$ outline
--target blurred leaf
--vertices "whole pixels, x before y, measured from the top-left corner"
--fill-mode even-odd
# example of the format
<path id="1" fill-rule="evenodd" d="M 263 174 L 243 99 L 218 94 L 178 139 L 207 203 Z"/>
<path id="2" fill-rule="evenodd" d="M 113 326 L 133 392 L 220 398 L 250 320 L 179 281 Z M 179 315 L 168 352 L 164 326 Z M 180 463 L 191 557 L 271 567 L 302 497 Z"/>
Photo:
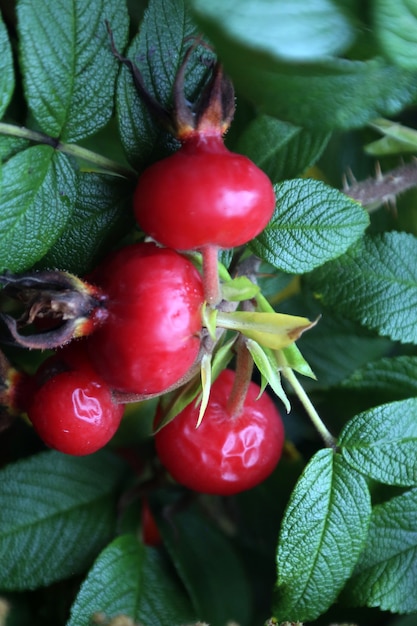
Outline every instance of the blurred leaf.
<path id="1" fill-rule="evenodd" d="M 288 0 L 274 4 L 267 0 L 218 0 L 208 3 L 203 0 L 193 0 L 191 5 L 199 26 L 210 39 L 238 91 L 256 106 L 259 112 L 270 115 L 316 132 L 339 128 L 356 128 L 381 115 L 393 115 L 415 100 L 417 93 L 416 73 L 387 65 L 382 59 L 349 60 L 344 53 L 353 42 L 354 29 L 346 17 L 346 7 L 340 9 L 335 2 L 322 2 L 318 0 Z"/>
<path id="2" fill-rule="evenodd" d="M 133 41 L 126 54 L 139 68 L 146 86 L 152 96 L 164 107 L 172 107 L 172 90 L 175 77 L 182 63 L 185 52 L 198 32 L 187 9 L 187 3 L 182 0 L 167 0 L 162 3 L 158 1 L 150 2 L 138 34 Z M 117 111 L 121 140 L 129 160 L 138 170 L 178 148 L 179 143 L 160 126 L 141 99 L 134 85 L 130 70 L 124 66 L 121 70 L 117 88 Z M 198 47 L 187 64 L 186 81 L 186 93 L 191 99 L 207 72 L 207 65 L 200 57 L 210 58 L 214 56 L 206 49 Z"/>
<path id="3" fill-rule="evenodd" d="M 284 179 L 290 179 L 300 175 L 317 160 L 323 151 L 329 139 L 328 133 L 320 132 L 314 132 L 300 128 L 266 115 L 261 115 L 251 122 L 240 135 L 237 142 L 233 147 L 236 152 L 246 155 L 253 161 L 268 175 L 272 182 L 278 182 Z"/>
<path id="4" fill-rule="evenodd" d="M 410 397 L 417 396 L 417 356 L 401 356 L 381 359 L 374 362 L 367 363 L 361 368 L 352 373 L 352 375 L 342 383 L 342 388 L 348 390 L 356 392 L 361 392 L 368 395 L 371 393 L 381 398 L 381 403 L 387 401 L 384 399 L 397 400 L 404 399 Z"/>
<path id="5" fill-rule="evenodd" d="M 375 506 L 372 513 L 367 541 L 353 575 L 342 597 L 343 601 L 355 606 L 364 605 L 400 613 L 411 613 L 417 611 L 417 597 L 415 591 L 417 560 L 417 527 L 416 523 L 417 489 L 413 489 L 380 505 Z"/>
<path id="6" fill-rule="evenodd" d="M 131 189 L 127 183 L 117 178 L 93 173 L 79 173 L 78 178 L 78 190 L 76 204 L 70 221 L 66 229 L 41 261 L 40 266 L 59 268 L 82 276 L 95 265 L 102 254 L 114 245 L 133 225 L 133 218 L 131 214 Z"/>
<path id="7" fill-rule="evenodd" d="M 70 457 L 51 450 L 6 466 L 0 473 L 0 558 L 2 565 L 0 572 L 0 588 L 6 590 L 34 589 L 68 577 L 85 569 L 114 531 L 115 521 L 114 491 L 125 470 L 124 464 L 114 456 L 104 452 L 86 457 Z"/>
<path id="8" fill-rule="evenodd" d="M 7 31 L 0 12 L 0 119 L 2 118 L 12 96 L 14 88 L 14 75 L 12 53 Z"/>
<path id="9" fill-rule="evenodd" d="M 277 201 L 275 212 L 267 227 L 250 245 L 255 254 L 278 269 L 290 273 L 304 273 L 344 253 L 363 233 L 369 222 L 368 214 L 361 206 L 337 190 L 319 181 L 311 179 L 297 179 L 284 182 L 275 186 Z"/>
<path id="10" fill-rule="evenodd" d="M 412 342 L 417 344 L 417 265 L 412 260 L 417 258 L 417 239 L 412 235 L 405 233 L 389 232 L 381 235 L 366 236 L 339 258 L 324 265 L 307 276 L 307 281 L 318 299 L 338 313 L 358 322 L 369 328 L 374 329 L 380 334 L 405 343 Z"/>
<path id="11" fill-rule="evenodd" d="M 382 118 L 382 119 L 373 120 L 370 126 L 375 129 L 384 134 L 383 138 L 375 141 L 365 146 L 365 150 L 368 154 L 378 156 L 408 152 L 417 152 L 417 132 L 416 130 Z"/>
<path id="12" fill-rule="evenodd" d="M 71 609 L 71 616 L 67 626 L 90 626 L 93 613 L 104 613 L 107 619 L 119 615 L 124 615 L 149 626 L 161 626 L 161 624 L 181 624 L 192 621 L 195 617 L 188 600 L 160 553 L 156 549 L 145 547 L 132 535 L 122 535 L 109 544 L 98 557 L 82 586 Z"/>
<path id="13" fill-rule="evenodd" d="M 304 621 L 314 620 L 331 606 L 352 572 L 365 542 L 371 509 L 370 498 L 365 479 L 360 475 L 351 471 L 341 456 L 337 455 L 331 450 L 325 449 L 316 453 L 303 472 L 291 496 L 282 524 L 277 553 L 278 572 L 274 614 L 279 620 Z"/>
<path id="14" fill-rule="evenodd" d="M 48 251 L 61 233 L 71 216 L 76 196 L 76 176 L 67 157 L 47 146 L 35 146 L 21 152 L 9 160 L 3 167 L 3 177 L 0 220 L 0 268 L 16 272 L 30 267 Z"/>
<path id="15" fill-rule="evenodd" d="M 251 593 L 244 570 L 231 542 L 218 528 L 207 520 L 195 506 L 182 510 L 173 509 L 169 521 L 166 514 L 157 518 L 159 528 L 174 565 L 190 596 L 196 612 L 201 620 L 205 620 L 212 626 L 223 626 L 230 621 L 234 621 L 243 626 L 248 626 L 251 622 Z"/>
<path id="16" fill-rule="evenodd" d="M 18 4 L 18 21 L 20 37 L 20 52 L 28 103 L 42 131 L 63 141 L 75 141 L 94 133 L 108 122 L 113 111 L 114 87 L 118 64 L 111 51 L 105 20 L 109 20 L 117 45 L 122 48 L 126 42 L 128 26 L 128 16 L 124 3 L 117 0 L 68 0 L 64 3 L 55 3 L 48 0 L 38 0 L 35 5 L 31 0 L 21 0 Z"/>
<path id="17" fill-rule="evenodd" d="M 339 438 L 338 444 L 346 462 L 358 471 L 372 478 L 377 481 L 391 485 L 408 486 L 417 485 L 417 397 L 405 400 L 386 404 L 364 412 L 351 419 L 343 430 Z"/>
<path id="18" fill-rule="evenodd" d="M 385 55 L 394 63 L 406 69 L 413 70 L 417 70 L 417 9 L 414 0 L 398 0 L 394 3 L 389 0 L 374 0 L 372 8 L 373 23 L 375 35 L 378 40 Z"/>
<path id="19" fill-rule="evenodd" d="M 345 15 L 334 3 L 327 0 L 316 0 L 308 2 L 304 0 L 282 0 L 278 3 L 267 0 L 213 0 L 209 3 L 199 0 L 193 0 L 191 5 L 198 21 L 207 29 L 208 33 L 229 38 L 234 41 L 243 42 L 248 47 L 276 58 L 282 58 L 293 62 L 302 60 L 309 61 L 315 60 L 345 51 L 353 40 L 354 32 Z"/>

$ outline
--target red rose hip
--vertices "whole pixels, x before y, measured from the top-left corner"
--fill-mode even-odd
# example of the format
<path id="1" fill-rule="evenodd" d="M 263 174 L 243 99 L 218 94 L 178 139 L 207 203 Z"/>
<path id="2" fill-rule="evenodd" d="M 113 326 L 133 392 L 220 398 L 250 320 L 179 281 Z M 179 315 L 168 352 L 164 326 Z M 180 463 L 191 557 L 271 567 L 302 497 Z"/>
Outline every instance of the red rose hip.
<path id="1" fill-rule="evenodd" d="M 115 253 L 99 267 L 94 276 L 107 295 L 108 316 L 106 322 L 88 338 L 89 353 L 95 369 L 111 387 L 123 392 L 146 395 L 161 393 L 181 379 L 193 364 L 199 352 L 202 325 L 201 310 L 204 299 L 201 276 L 190 261 L 173 250 L 160 248 L 150 243 L 138 243 L 124 248 Z"/>
<path id="2" fill-rule="evenodd" d="M 136 219 L 143 230 L 153 238 L 168 247 L 180 250 L 200 249 L 209 245 L 221 248 L 229 248 L 243 245 L 259 234 L 269 222 L 275 207 L 275 197 L 272 185 L 267 176 L 247 157 L 230 152 L 225 146 L 220 133 L 206 134 L 196 132 L 187 138 L 177 152 L 147 168 L 139 179 L 134 196 L 134 211 Z"/>
<path id="3" fill-rule="evenodd" d="M 254 382 L 250 383 L 243 407 L 239 415 L 232 417 L 228 411 L 227 404 L 233 386 L 235 375 L 232 370 L 224 370 L 213 384 L 208 405 L 201 425 L 196 429 L 199 408 L 192 402 L 170 422 L 155 434 L 156 451 L 161 462 L 177 482 L 197 492 L 221 495 L 231 495 L 251 488 L 262 482 L 273 471 L 281 456 L 284 440 L 284 430 L 281 417 L 272 399 L 265 394 L 258 398 L 261 389 Z"/>
<path id="4" fill-rule="evenodd" d="M 72 370 L 60 373 L 47 380 L 35 393 L 28 410 L 28 416 L 39 436 L 50 447 L 64 453 L 79 456 L 90 454 L 98 450 L 108 443 L 115 433 L 120 423 L 123 412 L 123 407 L 114 403 L 109 387 L 98 379 L 83 371 Z"/>

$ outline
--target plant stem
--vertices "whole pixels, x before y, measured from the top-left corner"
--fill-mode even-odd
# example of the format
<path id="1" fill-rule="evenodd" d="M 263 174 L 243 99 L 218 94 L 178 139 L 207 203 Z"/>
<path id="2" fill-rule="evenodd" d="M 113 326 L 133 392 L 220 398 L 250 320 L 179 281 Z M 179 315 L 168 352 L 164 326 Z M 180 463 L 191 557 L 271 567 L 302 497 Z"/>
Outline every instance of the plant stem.
<path id="1" fill-rule="evenodd" d="M 287 379 L 304 407 L 314 426 L 322 438 L 326 446 L 335 449 L 336 447 L 336 440 L 324 424 L 321 419 L 304 389 L 296 377 L 292 369 L 288 367 L 283 367 L 282 372 L 283 376 Z"/>
<path id="2" fill-rule="evenodd" d="M 242 336 L 239 336 L 237 347 L 236 373 L 234 383 L 229 397 L 227 403 L 227 411 L 232 418 L 237 417 L 242 412 L 248 389 L 251 380 L 253 368 L 253 359 L 249 351 L 246 346 Z"/>
<path id="3" fill-rule="evenodd" d="M 43 133 L 31 130 L 23 127 L 5 123 L 0 123 L 0 134 L 23 139 L 51 146 L 53 148 L 70 156 L 81 159 L 93 164 L 98 168 L 106 171 L 114 175 L 130 179 L 135 179 L 137 175 L 134 171 L 126 167 L 115 161 L 75 144 L 64 143 Z"/>
<path id="4" fill-rule="evenodd" d="M 203 280 L 205 299 L 210 306 L 215 307 L 221 300 L 221 293 L 218 269 L 218 246 L 208 245 L 201 249 L 202 258 Z"/>
<path id="5" fill-rule="evenodd" d="M 343 192 L 350 197 L 359 202 L 370 212 L 375 210 L 385 203 L 395 204 L 396 196 L 404 192 L 409 189 L 417 187 L 417 163 L 414 161 L 410 163 L 404 164 L 384 173 L 378 170 L 375 178 L 369 178 L 360 182 L 354 181 L 348 183 L 347 179 L 345 180 Z"/>

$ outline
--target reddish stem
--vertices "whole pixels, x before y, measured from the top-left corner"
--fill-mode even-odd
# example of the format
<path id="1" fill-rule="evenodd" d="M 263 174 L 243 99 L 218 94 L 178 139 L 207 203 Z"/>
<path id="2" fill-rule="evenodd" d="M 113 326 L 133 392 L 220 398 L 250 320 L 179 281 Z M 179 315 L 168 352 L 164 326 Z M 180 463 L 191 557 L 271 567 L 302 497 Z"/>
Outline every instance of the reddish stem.
<path id="1" fill-rule="evenodd" d="M 249 385 L 251 381 L 253 366 L 253 359 L 242 338 L 240 335 L 237 345 L 236 372 L 234 383 L 227 404 L 227 408 L 228 412 L 232 418 L 238 417 L 241 413 L 243 409 Z"/>
<path id="2" fill-rule="evenodd" d="M 208 245 L 201 249 L 203 268 L 203 282 L 205 299 L 210 306 L 215 307 L 221 300 L 221 292 L 218 271 L 218 247 L 213 245 Z"/>

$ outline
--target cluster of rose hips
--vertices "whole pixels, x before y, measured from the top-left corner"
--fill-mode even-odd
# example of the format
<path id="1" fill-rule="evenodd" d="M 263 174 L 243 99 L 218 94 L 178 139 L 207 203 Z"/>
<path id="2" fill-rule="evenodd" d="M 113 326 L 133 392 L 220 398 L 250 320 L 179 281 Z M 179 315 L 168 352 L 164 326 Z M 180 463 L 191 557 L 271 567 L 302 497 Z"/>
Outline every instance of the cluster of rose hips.
<path id="1" fill-rule="evenodd" d="M 217 250 L 244 245 L 260 233 L 269 221 L 275 206 L 274 190 L 267 176 L 246 157 L 230 152 L 224 145 L 223 134 L 231 118 L 233 91 L 217 65 L 210 83 L 199 107 L 192 110 L 177 87 L 175 115 L 171 120 L 182 146 L 176 153 L 152 165 L 140 176 L 134 195 L 134 214 L 141 229 L 154 241 L 136 243 L 115 251 L 90 274 L 89 281 L 102 293 L 100 322 L 89 336 L 61 348 L 41 366 L 27 412 L 35 429 L 46 444 L 65 453 L 80 455 L 91 453 L 105 445 L 115 433 L 122 418 L 124 398 L 161 395 L 181 384 L 200 360 L 204 302 L 215 308 L 221 301 L 217 270 Z M 284 440 L 283 424 L 274 402 L 245 374 L 225 368 L 213 383 L 203 420 L 196 429 L 199 418 L 198 404 L 191 402 L 165 425 L 161 408 L 155 419 L 155 446 L 160 461 L 178 482 L 198 492 L 228 495 L 253 487 L 269 475 L 279 460 Z M 186 252 L 201 252 L 203 270 L 200 274 Z M 133 64 L 116 53 L 118 57 L 136 72 Z"/>

